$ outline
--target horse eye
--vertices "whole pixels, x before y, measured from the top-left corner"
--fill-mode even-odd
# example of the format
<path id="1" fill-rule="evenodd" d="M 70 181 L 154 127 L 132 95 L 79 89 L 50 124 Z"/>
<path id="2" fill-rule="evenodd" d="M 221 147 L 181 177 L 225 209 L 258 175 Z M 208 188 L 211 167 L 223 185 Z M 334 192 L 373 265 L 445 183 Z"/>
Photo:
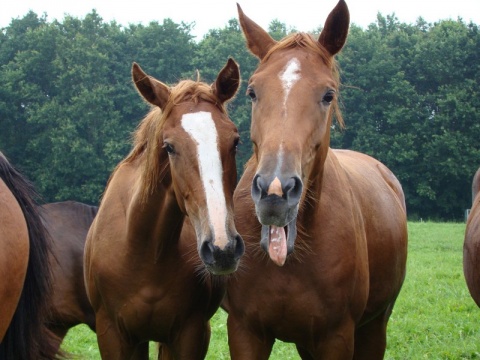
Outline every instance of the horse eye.
<path id="1" fill-rule="evenodd" d="M 322 102 L 329 104 L 334 100 L 334 97 L 335 93 L 332 89 L 331 91 L 328 91 L 324 96 L 322 100 Z"/>
<path id="2" fill-rule="evenodd" d="M 163 147 L 167 152 L 169 155 L 173 155 L 175 152 L 174 147 L 170 144 L 165 142 L 163 146 Z"/>
<path id="3" fill-rule="evenodd" d="M 249 96 L 251 101 L 255 101 L 256 100 L 256 96 L 255 92 L 252 87 L 248 87 L 246 92 L 247 96 Z"/>
<path id="4" fill-rule="evenodd" d="M 240 140 L 239 136 L 238 138 L 236 138 L 234 139 L 233 150 L 236 154 L 238 147 Z"/>

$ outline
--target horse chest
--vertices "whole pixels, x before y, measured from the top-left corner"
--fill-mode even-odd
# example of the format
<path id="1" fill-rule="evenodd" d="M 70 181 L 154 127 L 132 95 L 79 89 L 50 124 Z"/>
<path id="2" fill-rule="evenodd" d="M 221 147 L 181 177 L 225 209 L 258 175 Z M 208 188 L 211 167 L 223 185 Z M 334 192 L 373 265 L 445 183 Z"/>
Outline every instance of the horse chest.
<path id="1" fill-rule="evenodd" d="M 242 293 L 242 303 L 245 308 L 245 313 L 256 313 L 255 317 L 261 317 L 264 323 L 277 323 L 281 327 L 281 323 L 296 323 L 300 326 L 304 326 L 315 318 L 315 322 L 329 321 L 329 318 L 337 316 L 338 312 L 342 313 L 348 302 L 351 295 L 349 289 L 342 283 L 346 279 L 337 278 L 333 275 L 320 277 L 320 271 L 311 267 L 299 270 L 297 266 L 286 264 L 284 268 L 274 267 L 262 269 L 263 273 L 261 278 L 253 276 L 247 280 L 249 287 L 245 283 L 238 286 Z M 235 284 L 230 289 L 236 293 Z M 252 274 L 257 272 L 252 270 Z"/>
<path id="2" fill-rule="evenodd" d="M 205 294 L 200 294 L 193 290 L 194 287 L 183 288 L 180 283 L 174 285 L 170 283 L 162 286 L 157 284 L 142 287 L 135 290 L 118 308 L 115 316 L 117 320 L 127 332 L 141 338 L 159 341 L 168 341 L 176 331 L 186 323 L 190 317 L 197 313 L 206 312 L 201 303 L 199 307 L 197 300 L 199 296 L 209 296 Z M 185 283 L 189 283 L 188 278 Z"/>

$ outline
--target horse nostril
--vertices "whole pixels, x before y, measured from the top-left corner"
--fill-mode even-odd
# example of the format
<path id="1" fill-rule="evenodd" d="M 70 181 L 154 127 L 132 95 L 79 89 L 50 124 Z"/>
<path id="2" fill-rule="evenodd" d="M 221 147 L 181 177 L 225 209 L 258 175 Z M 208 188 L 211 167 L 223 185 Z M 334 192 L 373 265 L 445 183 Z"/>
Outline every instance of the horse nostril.
<path id="1" fill-rule="evenodd" d="M 288 180 L 285 184 L 283 188 L 284 193 L 289 204 L 294 205 L 296 205 L 299 201 L 303 190 L 303 186 L 302 182 L 300 178 L 296 176 L 289 178 Z"/>
<path id="2" fill-rule="evenodd" d="M 252 195 L 253 199 L 259 200 L 265 197 L 267 193 L 267 185 L 264 179 L 258 174 L 254 177 L 252 184 Z"/>
<path id="3" fill-rule="evenodd" d="M 200 255 L 203 261 L 207 264 L 213 264 L 214 262 L 214 246 L 212 242 L 212 241 L 207 240 L 202 243 L 200 250 Z"/>
<path id="4" fill-rule="evenodd" d="M 245 249 L 244 242 L 241 236 L 240 235 L 236 235 L 235 237 L 234 244 L 234 256 L 235 260 L 238 260 L 244 253 Z"/>

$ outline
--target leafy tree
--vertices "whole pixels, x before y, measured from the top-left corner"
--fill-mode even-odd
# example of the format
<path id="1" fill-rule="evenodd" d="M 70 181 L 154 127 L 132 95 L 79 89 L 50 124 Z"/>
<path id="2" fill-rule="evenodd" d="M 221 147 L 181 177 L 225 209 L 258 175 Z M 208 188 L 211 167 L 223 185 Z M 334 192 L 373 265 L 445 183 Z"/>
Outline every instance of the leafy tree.
<path id="1" fill-rule="evenodd" d="M 24 18 L 12 20 L 9 27 L 0 32 L 0 61 L 2 65 L 0 73 L 0 80 L 2 84 L 0 88 L 0 116 L 2 127 L 0 134 L 0 146 L 13 163 L 18 163 L 20 168 L 25 156 L 25 147 L 29 139 L 35 135 L 35 130 L 30 127 L 27 122 L 27 112 L 32 105 L 44 101 L 51 91 L 46 84 L 46 78 L 52 75 L 52 68 L 44 63 L 44 59 L 49 60 L 55 47 L 55 34 L 49 30 L 45 17 L 39 18 L 34 12 L 29 12 Z"/>
<path id="2" fill-rule="evenodd" d="M 2 127 L 0 134 L 0 149 L 33 180 L 47 201 L 72 199 L 97 204 L 111 170 L 130 149 L 130 135 L 148 109 L 132 86 L 130 74 L 132 62 L 136 61 L 151 75 L 172 84 L 183 78 L 195 78 L 197 68 L 203 81 L 212 82 L 229 57 L 233 57 L 241 66 L 242 81 L 238 96 L 229 105 L 230 116 L 239 128 L 242 140 L 237 157 L 239 175 L 251 153 L 250 130 L 251 105 L 245 95 L 247 82 L 259 61 L 248 52 L 238 21 L 232 18 L 224 28 L 211 30 L 197 43 L 190 32 L 194 24 L 176 23 L 169 19 L 144 25 L 133 24 L 123 27 L 114 22 L 106 23 L 93 11 L 83 19 L 68 16 L 61 22 L 48 22 L 46 17 L 30 12 L 0 31 L 0 116 Z M 400 23 L 394 14 L 385 17 L 379 14 L 376 22 L 364 29 L 352 24 L 347 44 L 338 59 L 341 71 L 341 102 L 347 129 L 332 132 L 332 146 L 357 150 L 371 155 L 385 163 L 399 177 L 405 192 L 409 216 L 438 219 L 461 219 L 465 208 L 470 207 L 470 186 L 473 175 L 479 166 L 480 106 L 480 37 L 477 24 L 465 24 L 461 19 L 430 24 L 419 18 L 415 24 Z M 294 30 L 275 19 L 268 29 L 273 38 L 280 39 Z"/>
<path id="3" fill-rule="evenodd" d="M 251 155 L 250 130 L 250 121 L 251 105 L 247 97 L 245 96 L 248 80 L 258 64 L 258 59 L 253 56 L 247 49 L 245 45 L 245 41 L 237 19 L 231 19 L 226 27 L 222 29 L 211 29 L 199 43 L 197 51 L 193 61 L 195 68 L 200 69 L 201 78 L 208 82 L 212 82 L 229 57 L 233 58 L 236 62 L 240 64 L 241 78 L 242 79 L 240 88 L 236 97 L 229 105 L 229 115 L 238 127 L 241 139 L 237 154 L 237 171 L 240 177 L 243 171 L 243 166 Z"/>
<path id="4" fill-rule="evenodd" d="M 354 26 L 351 29 L 349 41 L 339 60 L 342 68 L 344 114 L 347 124 L 347 131 L 339 138 L 335 138 L 337 146 L 354 149 L 373 155 L 391 168 L 401 181 L 406 195 L 409 214 L 414 217 L 445 219 L 460 219 L 463 215 L 463 209 L 469 207 L 471 177 L 478 166 L 478 134 L 476 124 L 478 117 L 478 101 L 473 99 L 478 92 L 478 66 L 470 66 L 478 57 L 478 31 L 476 26 L 457 22 L 447 21 L 427 26 L 421 18 L 413 25 L 400 24 L 394 16 L 384 18 L 379 16 L 377 24 L 372 24 L 366 31 Z M 466 94 L 475 95 L 468 101 Z"/>

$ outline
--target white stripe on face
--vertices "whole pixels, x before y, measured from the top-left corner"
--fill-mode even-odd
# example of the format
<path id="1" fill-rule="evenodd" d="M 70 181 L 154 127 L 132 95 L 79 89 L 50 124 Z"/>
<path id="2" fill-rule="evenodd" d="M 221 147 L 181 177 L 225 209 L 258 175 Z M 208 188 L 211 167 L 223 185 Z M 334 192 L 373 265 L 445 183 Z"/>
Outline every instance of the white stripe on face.
<path id="1" fill-rule="evenodd" d="M 295 83 L 299 81 L 301 77 L 300 75 L 301 69 L 300 63 L 297 58 L 291 58 L 284 68 L 278 75 L 282 83 L 284 92 L 283 108 L 284 108 L 283 114 L 285 114 L 284 120 L 286 119 L 287 109 L 287 101 L 289 94 Z M 278 155 L 278 159 L 276 171 L 276 175 L 280 173 L 283 162 L 283 146 L 280 142 L 280 147 Z"/>
<path id="2" fill-rule="evenodd" d="M 227 212 L 222 177 L 223 171 L 218 148 L 218 137 L 215 125 L 210 112 L 197 112 L 183 115 L 181 122 L 183 128 L 197 144 L 197 155 L 201 177 L 206 198 L 209 223 L 212 229 L 214 238 L 214 244 L 223 249 L 228 242 L 228 237 L 226 231 Z"/>
<path id="3" fill-rule="evenodd" d="M 284 100 L 283 102 L 285 108 L 286 106 L 287 99 L 291 90 L 294 85 L 300 78 L 300 63 L 297 58 L 292 58 L 287 64 L 284 69 L 279 75 L 279 77 L 282 83 L 284 91 Z"/>

